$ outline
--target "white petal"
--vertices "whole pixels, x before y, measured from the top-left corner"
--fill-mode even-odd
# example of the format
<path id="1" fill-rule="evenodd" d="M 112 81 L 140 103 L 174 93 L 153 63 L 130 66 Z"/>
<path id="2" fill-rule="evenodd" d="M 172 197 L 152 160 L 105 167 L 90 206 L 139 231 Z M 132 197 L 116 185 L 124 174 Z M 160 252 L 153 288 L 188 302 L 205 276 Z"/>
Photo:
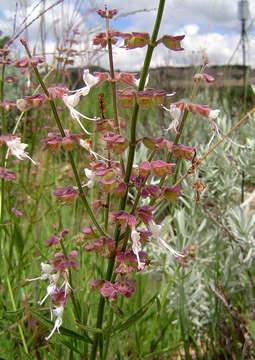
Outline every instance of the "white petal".
<path id="1" fill-rule="evenodd" d="M 211 110 L 208 117 L 210 121 L 211 120 L 215 120 L 218 116 L 220 112 L 220 110 L 218 109 L 214 109 L 216 110 Z"/>
<path id="2" fill-rule="evenodd" d="M 182 257 L 184 256 L 180 253 L 176 251 L 170 246 L 161 238 L 160 237 L 157 239 L 159 244 L 170 251 L 175 257 Z"/>
<path id="3" fill-rule="evenodd" d="M 83 73 L 83 79 L 86 85 L 90 88 L 97 84 L 98 80 L 98 77 L 96 77 L 91 74 L 90 74 L 88 69 L 85 69 Z"/>

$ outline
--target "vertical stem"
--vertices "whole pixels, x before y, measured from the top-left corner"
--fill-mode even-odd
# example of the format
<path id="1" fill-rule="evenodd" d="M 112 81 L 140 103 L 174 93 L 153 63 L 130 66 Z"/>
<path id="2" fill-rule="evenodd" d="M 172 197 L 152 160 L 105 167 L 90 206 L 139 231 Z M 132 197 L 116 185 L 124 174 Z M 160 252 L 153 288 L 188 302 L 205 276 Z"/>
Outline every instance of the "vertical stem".
<path id="1" fill-rule="evenodd" d="M 5 180 L 1 178 L 1 194 L 0 203 L 1 201 L 0 208 L 0 224 L 3 224 L 4 216 L 4 190 Z M 3 64 L 2 67 L 0 83 L 0 102 L 3 102 L 4 96 L 4 78 L 5 68 L 5 64 Z M 4 107 L 1 107 L 1 125 L 2 127 L 1 134 L 4 135 L 6 134 L 5 113 Z M 1 166 L 4 167 L 5 161 L 6 150 L 6 146 L 4 143 L 2 146 L 2 151 Z"/>
<path id="2" fill-rule="evenodd" d="M 245 177 L 245 173 L 243 170 L 241 174 L 242 175 L 241 186 L 241 205 L 244 201 L 244 193 Z"/>
<path id="3" fill-rule="evenodd" d="M 72 290 L 71 293 L 71 299 L 73 304 L 74 310 L 76 317 L 79 322 L 81 321 L 81 317 L 80 310 L 76 302 L 75 296 L 74 295 Z M 64 245 L 63 239 L 60 239 L 60 244 L 64 254 L 66 260 L 67 258 L 68 260 L 67 252 Z M 73 289 L 72 280 L 71 272 L 69 269 L 69 281 L 71 288 L 72 289 Z"/>
<path id="4" fill-rule="evenodd" d="M 139 85 L 138 90 L 139 91 L 143 90 L 148 73 L 151 60 L 153 52 L 157 38 L 165 4 L 165 0 L 160 0 L 156 19 L 152 35 L 150 44 L 148 46 L 145 58 L 142 72 Z M 128 185 L 131 174 L 134 158 L 136 143 L 136 126 L 139 109 L 138 105 L 136 103 L 133 110 L 131 125 L 131 132 L 129 150 L 127 165 L 124 180 Z M 102 327 L 105 300 L 101 295 L 98 307 L 97 318 L 97 329 Z M 90 356 L 90 360 L 96 359 L 97 349 L 98 343 L 100 338 L 100 334 L 95 334 L 94 341 L 92 347 Z M 109 260 L 106 277 L 106 280 L 110 281 L 112 276 L 115 260 L 115 256 Z M 119 209 L 124 211 L 126 204 L 128 191 L 127 189 L 125 196 L 121 199 Z M 116 226 L 114 234 L 114 240 L 118 243 L 120 232 L 120 227 Z"/>
<path id="5" fill-rule="evenodd" d="M 72 155 L 69 151 L 68 154 L 68 158 L 71 165 L 72 169 L 78 188 L 80 196 L 87 211 L 89 216 L 101 235 L 106 236 L 106 235 L 104 231 L 98 222 L 88 202 L 84 192 L 74 160 Z M 58 114 L 56 106 L 53 100 L 51 100 L 50 95 L 42 78 L 36 66 L 33 66 L 33 69 L 36 76 L 44 92 L 48 98 L 51 108 L 54 117 L 62 137 L 65 137 L 65 135 L 63 127 L 60 119 Z M 24 39 L 20 40 L 26 51 L 29 57 L 31 57 L 31 54 L 26 43 Z"/>
<path id="6" fill-rule="evenodd" d="M 112 43 L 111 38 L 109 35 L 109 19 L 110 18 L 106 17 L 106 27 L 107 39 L 108 51 L 110 70 L 111 79 L 112 95 L 113 106 L 114 120 L 114 126 L 118 134 L 120 134 L 120 126 L 118 117 L 117 102 L 117 91 L 115 79 L 114 66 L 113 62 Z M 124 176 L 125 172 L 125 167 L 124 162 L 122 157 L 121 155 L 120 163 L 123 176 Z M 107 11 L 107 7 L 105 4 L 105 8 Z"/>
<path id="7" fill-rule="evenodd" d="M 8 275 L 6 277 L 6 281 L 7 283 L 10 296 L 12 304 L 13 310 L 14 311 L 16 312 L 17 310 L 15 303 L 11 286 Z M 18 324 L 18 327 L 22 341 L 24 348 L 24 349 L 27 355 L 29 353 L 28 350 L 26 342 L 22 328 L 20 324 Z"/>

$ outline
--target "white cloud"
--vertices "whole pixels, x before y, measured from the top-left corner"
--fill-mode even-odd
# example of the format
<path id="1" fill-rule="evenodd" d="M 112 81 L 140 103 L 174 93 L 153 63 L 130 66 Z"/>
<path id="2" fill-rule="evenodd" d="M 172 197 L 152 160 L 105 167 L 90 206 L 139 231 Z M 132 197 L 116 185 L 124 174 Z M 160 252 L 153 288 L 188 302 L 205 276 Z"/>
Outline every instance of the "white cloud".
<path id="1" fill-rule="evenodd" d="M 161 45 L 155 49 L 152 60 L 152 66 L 181 65 L 188 65 L 201 62 L 202 55 L 208 55 L 211 64 L 224 64 L 230 60 L 240 38 L 240 22 L 237 16 L 237 6 L 238 0 L 167 0 L 160 30 L 161 35 L 165 34 L 178 35 L 185 34 L 184 44 L 185 52 L 173 52 L 168 50 Z M 94 23 L 90 21 L 93 14 L 85 13 L 86 8 L 75 8 L 76 0 L 64 0 L 63 4 L 57 6 L 45 16 L 45 21 L 48 38 L 46 42 L 46 51 L 50 52 L 55 48 L 53 32 L 57 33 L 60 38 L 67 34 L 69 26 L 75 24 L 79 27 L 83 44 L 75 47 L 77 48 L 92 51 L 87 42 L 88 28 Z M 157 11 L 149 11 L 137 13 L 115 21 L 111 24 L 115 29 L 122 25 L 121 31 L 141 31 L 151 33 Z M 138 49 L 131 51 L 115 48 L 115 67 L 124 70 L 140 70 L 144 59 L 145 49 Z M 108 0 L 109 8 L 119 8 L 121 13 L 141 9 L 152 9 L 158 6 L 158 1 L 152 0 L 130 0 L 126 3 L 121 0 Z M 0 8 L 4 9 L 0 17 L 0 29 L 5 33 L 11 32 L 13 27 L 12 22 L 15 11 L 16 0 L 5 1 L 0 0 Z M 28 30 L 29 41 L 34 42 L 40 38 L 39 27 L 40 20 L 37 20 Z M 250 39 L 247 49 L 247 63 L 255 65 L 255 42 L 250 35 Z M 29 15 L 27 22 L 35 17 L 41 9 L 41 5 L 35 9 L 37 2 L 30 0 L 26 10 Z M 233 57 L 232 63 L 241 63 L 241 53 L 240 48 Z M 17 25 L 23 21 L 25 11 L 20 8 L 17 15 Z M 255 0 L 249 0 L 250 14 L 255 14 Z M 104 0 L 90 2 L 103 8 Z M 108 66 L 107 55 L 100 60 L 102 65 Z M 82 61 L 89 62 L 91 56 L 85 56 Z M 46 0 L 46 8 L 55 1 Z M 84 6 L 89 6 L 87 1 Z"/>

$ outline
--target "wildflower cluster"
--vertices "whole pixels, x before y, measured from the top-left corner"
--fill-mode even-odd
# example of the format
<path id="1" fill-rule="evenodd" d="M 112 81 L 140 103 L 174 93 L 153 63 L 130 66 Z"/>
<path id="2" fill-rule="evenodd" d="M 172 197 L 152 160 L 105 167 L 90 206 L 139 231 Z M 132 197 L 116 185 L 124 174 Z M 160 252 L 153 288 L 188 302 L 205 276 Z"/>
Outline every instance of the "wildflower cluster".
<path id="1" fill-rule="evenodd" d="M 55 258 L 52 260 L 50 260 L 50 264 L 41 263 L 41 274 L 39 277 L 31 279 L 27 279 L 27 281 L 44 280 L 48 280 L 49 284 L 47 287 L 47 293 L 41 301 L 37 301 L 39 305 L 43 305 L 47 298 L 50 297 L 51 299 L 51 321 L 55 316 L 55 323 L 53 328 L 49 335 L 44 339 L 48 341 L 56 330 L 60 335 L 60 327 L 62 323 L 62 319 L 64 308 L 66 304 L 71 291 L 71 287 L 69 283 L 69 275 L 71 268 L 78 271 L 79 264 L 75 260 L 77 253 L 76 251 L 72 251 L 67 257 L 67 259 L 63 253 L 55 253 Z M 46 244 L 46 246 L 50 246 L 50 241 L 55 244 L 57 240 L 50 238 Z M 61 280 L 63 282 L 59 287 L 58 284 Z M 62 233 L 61 237 L 65 236 Z"/>
<path id="2" fill-rule="evenodd" d="M 61 148 L 66 151 L 77 182 L 54 190 L 55 199 L 62 205 L 72 206 L 77 199 L 81 199 L 90 218 L 78 239 L 80 249 L 108 259 L 109 263 L 107 274 L 89 281 L 93 292 L 99 291 L 102 297 L 115 302 L 119 295 L 130 298 L 135 291 L 135 273 L 145 271 L 150 266 L 149 249 L 152 241 L 170 253 L 180 265 L 187 266 L 185 261 L 191 253 L 187 250 L 177 251 L 171 240 L 165 223 L 157 224 L 157 211 L 163 202 L 175 203 L 182 196 L 180 183 L 174 183 L 174 177 L 178 179 L 179 160 L 186 161 L 190 167 L 189 174 L 196 174 L 196 149 L 192 145 L 178 144 L 182 129 L 182 121 L 190 114 L 207 118 L 213 130 L 217 129 L 216 121 L 219 111 L 210 109 L 209 105 L 202 105 L 187 101 L 170 101 L 175 92 L 169 93 L 163 89 L 155 89 L 148 87 L 149 77 L 145 66 L 140 80 L 135 73 L 115 72 L 112 63 L 112 46 L 118 46 L 118 40 L 123 42 L 122 47 L 131 51 L 137 48 L 148 47 L 151 51 L 161 44 L 173 51 L 183 51 L 182 42 L 184 35 L 176 36 L 165 35 L 159 39 L 151 38 L 149 34 L 140 32 L 124 33 L 109 28 L 109 20 L 117 14 L 117 10 L 97 10 L 98 15 L 106 20 L 106 31 L 98 33 L 93 40 L 94 47 L 108 48 L 111 67 L 110 72 L 95 72 L 91 74 L 88 68 L 83 70 L 84 87 L 72 90 L 63 85 L 51 85 L 44 92 L 25 96 L 15 102 L 19 111 L 27 112 L 40 109 L 50 103 L 58 128 L 45 126 L 49 131 L 46 137 L 41 137 L 40 141 L 53 155 Z M 60 329 L 64 308 L 71 293 L 70 270 L 78 270 L 79 264 L 74 260 L 79 252 L 73 251 L 68 255 L 57 252 L 49 264 L 41 263 L 41 276 L 32 280 L 45 280 L 49 282 L 46 295 L 38 304 L 42 305 L 49 297 L 52 305 L 51 317 L 55 317 L 55 324 L 47 339 Z M 169 114 L 171 121 L 161 137 L 150 137 L 145 134 L 142 138 L 136 139 L 135 129 L 138 112 L 146 110 L 154 106 Z M 106 81 L 111 85 L 113 100 L 113 118 L 107 118 L 102 94 L 99 106 L 101 116 L 89 117 L 77 109 L 82 99 Z M 25 150 L 27 144 L 21 142 L 21 137 L 7 135 L 0 138 L 0 144 L 8 147 L 11 154 L 22 160 L 27 158 L 34 162 Z M 24 40 L 21 40 L 29 56 L 14 63 L 15 68 L 26 69 L 29 81 L 31 66 L 42 84 L 43 83 L 37 68 L 43 62 L 42 58 L 32 57 Z M 74 134 L 67 128 L 63 128 L 56 103 L 65 107 L 70 118 L 74 120 L 82 131 Z M 150 151 L 150 155 L 139 164 L 134 164 L 134 153 L 142 144 Z M 86 159 L 86 168 L 77 169 L 72 155 L 78 148 L 78 144 Z M 119 98 L 120 108 L 134 108 L 131 124 L 127 127 L 129 120 L 119 116 L 119 109 L 116 102 Z M 100 139 L 100 150 L 95 151 L 96 146 L 87 127 L 88 121 L 92 121 Z M 66 229 L 59 234 L 50 237 L 45 244 L 48 248 L 61 242 L 69 230 Z M 204 73 L 204 69 L 193 77 L 195 83 L 204 80 L 210 83 L 214 79 L 209 75 Z M 1 167 L 0 177 L 8 181 L 15 179 L 15 174 Z M 204 186 L 195 179 L 193 188 L 197 190 L 197 202 Z M 98 196 L 90 205 L 87 199 L 87 194 L 93 193 Z M 1 104 L 0 106 L 12 108 L 11 104 Z M 172 130 L 176 133 L 175 138 L 171 140 Z M 67 53 L 63 48 L 59 49 L 59 53 Z M 6 59 L 7 53 L 3 51 L 2 57 Z M 126 130 L 131 128 L 130 137 Z M 146 84 L 143 88 L 139 83 Z"/>

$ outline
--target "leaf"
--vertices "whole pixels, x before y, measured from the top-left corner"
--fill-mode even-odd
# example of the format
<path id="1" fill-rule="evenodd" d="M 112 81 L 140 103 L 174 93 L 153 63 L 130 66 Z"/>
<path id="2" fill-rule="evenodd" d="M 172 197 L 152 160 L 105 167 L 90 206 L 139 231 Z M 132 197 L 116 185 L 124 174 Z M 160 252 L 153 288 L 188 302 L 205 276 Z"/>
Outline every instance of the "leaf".
<path id="1" fill-rule="evenodd" d="M 72 330 L 66 328 L 62 326 L 61 325 L 60 330 L 62 334 L 72 338 L 76 338 L 78 340 L 84 341 L 84 342 L 92 344 L 93 342 L 88 335 L 84 333 L 85 334 L 81 335 L 77 333 Z M 45 325 L 48 327 L 49 324 L 53 327 L 55 323 L 49 320 L 44 316 L 32 310 L 31 309 L 31 313 Z"/>
<path id="2" fill-rule="evenodd" d="M 20 255 L 22 254 L 24 247 L 23 239 L 22 238 L 22 233 L 19 225 L 17 224 L 15 224 L 14 227 L 14 234 L 15 244 Z"/>
<path id="3" fill-rule="evenodd" d="M 76 321 L 75 324 L 80 328 L 89 332 L 96 333 L 103 333 L 103 330 L 99 328 L 93 328 L 82 324 Z"/>
<path id="4" fill-rule="evenodd" d="M 127 329 L 128 328 L 132 325 L 146 313 L 149 308 L 149 305 L 157 298 L 157 294 L 156 294 L 149 300 L 139 309 L 125 321 L 117 325 L 112 328 L 112 332 L 122 332 L 122 331 Z"/>
<path id="5" fill-rule="evenodd" d="M 69 342 L 62 340 L 60 342 L 67 347 L 80 355 L 82 355 L 82 353 L 75 347 Z"/>
<path id="6" fill-rule="evenodd" d="M 250 321 L 249 323 L 251 330 L 251 335 L 254 340 L 255 340 L 255 322 L 254 321 Z"/>
<path id="7" fill-rule="evenodd" d="M 118 305 L 113 303 L 109 301 L 107 301 L 107 303 L 112 309 L 115 314 L 121 318 L 124 318 L 125 316 L 124 312 L 122 310 Z"/>
<path id="8" fill-rule="evenodd" d="M 3 312 L 2 317 L 1 319 L 0 317 L 0 320 L 5 319 L 15 322 L 20 320 L 21 317 L 24 310 L 25 309 L 20 309 L 16 311 L 7 311 Z"/>
<path id="9" fill-rule="evenodd" d="M 184 345 L 181 342 L 176 344 L 160 350 L 150 353 L 144 356 L 143 359 L 150 359 L 155 357 L 153 356 L 156 356 L 164 354 L 172 351 L 177 349 L 182 345 Z"/>

